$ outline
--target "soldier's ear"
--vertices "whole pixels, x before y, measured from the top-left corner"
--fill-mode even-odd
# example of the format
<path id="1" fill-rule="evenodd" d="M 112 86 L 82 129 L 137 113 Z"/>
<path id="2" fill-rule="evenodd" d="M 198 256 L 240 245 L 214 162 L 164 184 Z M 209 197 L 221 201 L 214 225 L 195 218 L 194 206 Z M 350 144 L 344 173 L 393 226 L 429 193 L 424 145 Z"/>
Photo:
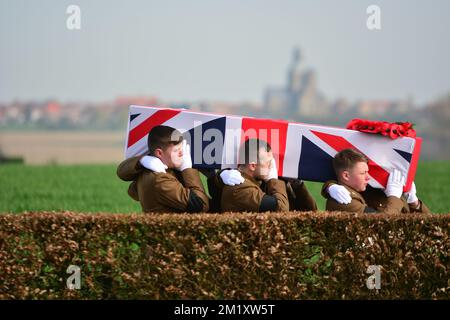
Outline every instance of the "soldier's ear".
<path id="1" fill-rule="evenodd" d="M 350 174 L 348 170 L 344 170 L 343 172 L 342 170 L 341 177 L 344 181 L 348 181 L 350 177 Z"/>
<path id="2" fill-rule="evenodd" d="M 154 156 L 159 158 L 161 157 L 163 152 L 162 153 L 162 149 L 158 148 L 156 150 L 155 148 L 154 155 Z"/>
<path id="3" fill-rule="evenodd" d="M 251 171 L 255 171 L 256 169 L 257 164 L 255 162 L 251 162 L 248 166 Z"/>

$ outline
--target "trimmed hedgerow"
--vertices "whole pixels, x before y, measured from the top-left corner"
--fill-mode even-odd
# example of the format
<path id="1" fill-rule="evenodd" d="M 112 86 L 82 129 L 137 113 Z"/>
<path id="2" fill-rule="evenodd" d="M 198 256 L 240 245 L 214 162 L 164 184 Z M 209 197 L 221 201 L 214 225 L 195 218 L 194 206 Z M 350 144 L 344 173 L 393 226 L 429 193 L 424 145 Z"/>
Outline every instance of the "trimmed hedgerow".
<path id="1" fill-rule="evenodd" d="M 254 214 L 239 213 L 211 214 L 85 214 L 43 212 L 14 215 L 10 214 L 0 215 L 0 299 L 399 299 L 448 299 L 450 295 L 449 257 L 450 249 L 450 215 L 382 215 L 368 215 L 341 213 L 302 213 L 298 212 Z M 66 288 L 67 269 L 71 264 L 81 267 L 81 289 L 71 290 Z M 369 265 L 381 265 L 381 289 L 369 290 L 366 285 Z"/>

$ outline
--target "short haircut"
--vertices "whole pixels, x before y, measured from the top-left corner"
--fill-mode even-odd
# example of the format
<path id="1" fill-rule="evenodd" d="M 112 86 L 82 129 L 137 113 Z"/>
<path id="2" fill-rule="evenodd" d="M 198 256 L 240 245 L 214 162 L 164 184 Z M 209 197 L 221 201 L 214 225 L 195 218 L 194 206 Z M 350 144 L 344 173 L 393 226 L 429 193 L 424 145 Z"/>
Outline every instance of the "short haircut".
<path id="1" fill-rule="evenodd" d="M 266 141 L 255 138 L 251 138 L 246 140 L 240 147 L 239 152 L 239 160 L 238 164 L 241 165 L 249 164 L 253 162 L 258 163 L 260 162 L 260 157 L 259 153 L 260 149 L 264 149 L 267 153 L 271 151 L 270 145 Z"/>
<path id="2" fill-rule="evenodd" d="M 181 133 L 177 130 L 169 126 L 158 125 L 152 128 L 148 135 L 148 145 L 149 155 L 153 155 L 156 149 L 160 148 L 160 149 L 164 150 L 171 145 L 177 145 L 183 141 L 183 137 Z"/>
<path id="3" fill-rule="evenodd" d="M 358 151 L 354 149 L 344 149 L 337 153 L 332 161 L 333 167 L 337 176 L 343 171 L 352 169 L 358 162 L 363 162 L 368 163 L 368 159 L 365 155 Z"/>

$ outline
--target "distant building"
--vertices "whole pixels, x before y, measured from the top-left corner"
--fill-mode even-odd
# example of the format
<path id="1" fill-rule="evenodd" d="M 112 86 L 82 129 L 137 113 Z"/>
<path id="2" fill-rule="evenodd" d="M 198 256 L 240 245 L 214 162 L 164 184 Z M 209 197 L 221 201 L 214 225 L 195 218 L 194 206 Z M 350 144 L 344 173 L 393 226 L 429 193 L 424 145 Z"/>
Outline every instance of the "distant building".
<path id="1" fill-rule="evenodd" d="M 413 104 L 409 98 L 405 100 L 366 100 L 357 102 L 355 111 L 358 115 L 368 117 L 378 117 L 388 115 L 400 115 L 405 114 L 413 110 Z"/>
<path id="2" fill-rule="evenodd" d="M 296 48 L 293 52 L 293 56 L 287 74 L 287 85 L 283 88 L 267 88 L 264 95 L 264 105 L 266 110 L 273 114 L 282 114 L 290 116 L 320 116 L 329 113 L 329 105 L 323 95 L 318 92 L 317 87 L 317 79 L 316 72 L 312 69 L 304 69 L 302 62 L 302 56 L 300 50 Z"/>

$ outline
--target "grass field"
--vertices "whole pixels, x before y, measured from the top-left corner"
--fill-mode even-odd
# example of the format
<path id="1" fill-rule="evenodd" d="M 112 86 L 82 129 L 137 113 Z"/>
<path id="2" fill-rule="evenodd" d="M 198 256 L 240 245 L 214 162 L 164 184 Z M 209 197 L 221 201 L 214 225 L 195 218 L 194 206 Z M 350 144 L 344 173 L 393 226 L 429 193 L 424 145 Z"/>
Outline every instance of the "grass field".
<path id="1" fill-rule="evenodd" d="M 55 164 L 98 164 L 118 162 L 123 159 L 124 141 L 125 135 L 123 131 L 111 131 L 107 132 L 89 131 L 78 132 L 68 131 L 47 131 L 3 132 L 0 132 L 0 149 L 6 156 L 22 157 L 25 163 L 34 165 Z"/>
<path id="2" fill-rule="evenodd" d="M 23 165 L 0 165 L 0 212 L 14 212 L 53 210 L 58 211 L 65 210 L 79 212 L 102 212 L 121 213 L 142 212 L 139 203 L 131 199 L 127 194 L 128 183 L 121 181 L 116 175 L 116 165 L 97 165 L 39 165 L 35 166 Z M 450 162 L 424 162 L 419 165 L 416 182 L 419 198 L 423 199 L 433 212 L 440 213 L 450 212 Z M 320 195 L 321 183 L 308 183 L 308 187 L 319 204 L 319 209 L 324 210 L 324 200 Z"/>

